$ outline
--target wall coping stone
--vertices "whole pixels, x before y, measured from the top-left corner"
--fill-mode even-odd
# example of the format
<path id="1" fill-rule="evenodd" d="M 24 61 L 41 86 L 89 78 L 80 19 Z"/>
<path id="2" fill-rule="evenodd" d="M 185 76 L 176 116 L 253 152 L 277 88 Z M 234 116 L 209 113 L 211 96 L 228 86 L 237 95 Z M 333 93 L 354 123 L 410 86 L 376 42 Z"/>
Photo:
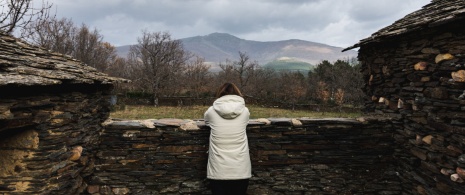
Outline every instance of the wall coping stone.
<path id="1" fill-rule="evenodd" d="M 139 129 L 143 128 L 148 129 L 154 129 L 158 127 L 176 127 L 182 130 L 190 131 L 195 130 L 209 129 L 204 120 L 202 119 L 179 119 L 169 118 L 157 119 L 135 120 L 120 119 L 114 118 L 110 118 L 101 124 L 107 129 Z M 383 117 L 370 115 L 357 118 L 266 118 L 250 119 L 248 123 L 248 127 L 257 126 L 265 126 L 269 125 L 282 126 L 292 126 L 296 127 L 301 126 L 307 124 L 323 124 L 327 123 L 336 124 L 346 124 L 369 123 L 377 121 L 388 121 L 393 119 L 393 117 L 387 116 Z"/>

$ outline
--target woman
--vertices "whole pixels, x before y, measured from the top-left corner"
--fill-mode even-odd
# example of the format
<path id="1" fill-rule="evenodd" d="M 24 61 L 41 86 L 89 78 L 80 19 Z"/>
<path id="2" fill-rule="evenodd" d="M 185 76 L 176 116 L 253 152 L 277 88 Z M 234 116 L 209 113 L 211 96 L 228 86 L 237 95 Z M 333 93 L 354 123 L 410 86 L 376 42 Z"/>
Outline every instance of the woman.
<path id="1" fill-rule="evenodd" d="M 225 83 L 219 89 L 216 94 L 217 98 L 211 107 L 205 112 L 204 117 L 206 125 L 210 126 L 211 130 L 209 144 L 209 153 L 207 169 L 207 177 L 210 181 L 212 188 L 212 194 L 246 194 L 249 180 L 251 177 L 251 165 L 249 153 L 248 141 L 246 133 L 246 127 L 248 123 L 250 114 L 240 91 L 233 83 Z"/>

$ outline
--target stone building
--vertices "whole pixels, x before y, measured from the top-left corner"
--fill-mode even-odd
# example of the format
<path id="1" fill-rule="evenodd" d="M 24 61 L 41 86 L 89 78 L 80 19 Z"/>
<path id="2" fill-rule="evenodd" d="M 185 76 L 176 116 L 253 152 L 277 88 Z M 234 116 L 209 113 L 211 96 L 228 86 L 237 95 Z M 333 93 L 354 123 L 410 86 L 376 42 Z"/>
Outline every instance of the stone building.
<path id="1" fill-rule="evenodd" d="M 410 14 L 373 34 L 369 37 L 346 49 L 360 48 L 358 57 L 362 64 L 362 70 L 366 84 L 363 89 L 367 95 L 366 111 L 398 117 L 401 121 L 393 135 L 398 143 L 398 147 L 394 156 L 397 160 L 404 191 L 408 194 L 465 194 L 465 157 L 464 153 L 465 147 L 465 27 L 465 0 L 434 0 L 421 9 Z"/>
<path id="2" fill-rule="evenodd" d="M 86 187 L 88 176 L 93 172 L 95 147 L 102 129 L 101 123 L 109 117 L 109 102 L 113 83 L 125 80 L 110 77 L 68 56 L 51 52 L 34 46 L 0 32 L 0 194 L 76 194 L 82 192 Z"/>

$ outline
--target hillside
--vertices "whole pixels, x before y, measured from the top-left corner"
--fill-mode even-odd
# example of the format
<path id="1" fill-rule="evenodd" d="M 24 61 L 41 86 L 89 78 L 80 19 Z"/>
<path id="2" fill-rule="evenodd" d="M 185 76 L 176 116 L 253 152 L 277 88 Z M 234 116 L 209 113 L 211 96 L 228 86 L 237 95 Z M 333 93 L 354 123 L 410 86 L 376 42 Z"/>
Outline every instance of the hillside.
<path id="1" fill-rule="evenodd" d="M 286 58 L 281 58 L 267 63 L 263 65 L 262 66 L 266 68 L 269 68 L 277 70 L 285 70 L 304 71 L 308 71 L 313 69 L 314 67 L 315 66 L 309 63 L 295 60 Z"/>
<path id="2" fill-rule="evenodd" d="M 256 61 L 261 65 L 264 65 L 271 62 L 279 61 L 280 64 L 287 61 L 294 63 L 294 64 L 300 62 L 314 65 L 324 60 L 334 61 L 338 59 L 345 59 L 357 56 L 357 51 L 352 51 L 340 52 L 343 48 L 331 46 L 319 43 L 294 39 L 290 40 L 262 42 L 242 39 L 225 33 L 213 33 L 205 36 L 198 36 L 181 39 L 186 50 L 204 58 L 208 62 L 214 65 L 219 63 L 224 62 L 228 59 L 233 61 L 239 58 L 239 51 L 244 52 L 249 56 L 251 60 Z M 129 46 L 122 46 L 117 48 L 118 55 L 125 57 L 129 50 Z M 286 59 L 284 61 L 279 59 Z"/>

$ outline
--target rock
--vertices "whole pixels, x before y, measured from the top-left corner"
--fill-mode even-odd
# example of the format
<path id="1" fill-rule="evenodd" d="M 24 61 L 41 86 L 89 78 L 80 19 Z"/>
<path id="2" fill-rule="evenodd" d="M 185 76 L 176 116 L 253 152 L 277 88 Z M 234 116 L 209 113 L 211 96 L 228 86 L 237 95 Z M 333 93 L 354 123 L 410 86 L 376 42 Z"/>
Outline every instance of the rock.
<path id="1" fill-rule="evenodd" d="M 436 88 L 431 88 L 427 90 L 425 90 L 425 96 L 437 99 L 441 99 L 444 100 L 449 98 L 448 90 L 446 88 L 442 87 L 434 87 Z"/>
<path id="2" fill-rule="evenodd" d="M 465 169 L 461 168 L 462 167 L 457 167 L 456 170 L 457 174 L 463 179 L 465 178 Z"/>
<path id="3" fill-rule="evenodd" d="M 302 122 L 300 120 L 296 119 L 291 119 L 291 122 L 293 126 L 302 126 Z"/>
<path id="4" fill-rule="evenodd" d="M 424 188 L 422 186 L 418 185 L 416 189 L 417 189 L 418 194 L 423 195 L 427 195 L 428 194 Z"/>
<path id="5" fill-rule="evenodd" d="M 437 64 L 445 60 L 450 60 L 454 58 L 454 56 L 448 53 L 444 54 L 438 54 L 435 59 L 436 64 Z"/>
<path id="6" fill-rule="evenodd" d="M 148 127 L 144 124 L 139 121 L 114 121 L 110 119 L 106 121 L 102 124 L 108 128 L 117 129 L 128 129 L 130 128 L 135 129 Z"/>
<path id="7" fill-rule="evenodd" d="M 378 101 L 378 103 L 385 103 L 386 99 L 384 97 L 380 97 Z"/>
<path id="8" fill-rule="evenodd" d="M 411 153 L 415 156 L 422 160 L 426 160 L 427 158 L 427 154 L 426 156 L 427 151 L 416 148 L 412 148 L 411 150 L 410 148 Z"/>
<path id="9" fill-rule="evenodd" d="M 155 128 L 154 121 L 150 119 L 146 120 L 143 120 L 139 122 L 144 125 L 148 128 Z"/>
<path id="10" fill-rule="evenodd" d="M 424 76 L 426 77 L 421 77 L 421 78 L 420 82 L 427 82 L 431 81 L 431 77 L 429 76 Z"/>
<path id="11" fill-rule="evenodd" d="M 417 144 L 421 144 L 422 143 L 422 139 L 423 137 L 419 135 L 416 135 L 415 143 Z"/>
<path id="12" fill-rule="evenodd" d="M 436 188 L 440 191 L 446 194 L 450 194 L 450 193 L 452 190 L 450 185 L 442 182 L 437 182 L 436 184 Z"/>
<path id="13" fill-rule="evenodd" d="M 426 70 L 428 65 L 428 63 L 423 61 L 421 62 L 419 62 L 414 65 L 414 70 Z"/>
<path id="14" fill-rule="evenodd" d="M 450 177 L 452 181 L 459 183 L 463 183 L 465 181 L 457 174 L 452 174 Z"/>
<path id="15" fill-rule="evenodd" d="M 458 82 L 465 82 L 465 70 L 459 70 L 456 72 L 452 72 L 451 74 L 453 81 Z"/>
<path id="16" fill-rule="evenodd" d="M 442 168 L 440 172 L 444 175 L 448 176 L 455 173 L 454 171 L 450 169 Z"/>
<path id="17" fill-rule="evenodd" d="M 81 156 L 83 150 L 82 146 L 78 146 L 74 147 L 71 151 L 72 154 L 71 155 L 68 159 L 69 160 L 74 161 L 78 160 Z"/>
<path id="18" fill-rule="evenodd" d="M 465 153 L 464 155 L 460 155 L 458 158 L 458 162 L 460 163 L 464 163 L 465 165 Z"/>
<path id="19" fill-rule="evenodd" d="M 200 129 L 195 121 L 191 120 L 187 120 L 187 121 L 182 123 L 179 128 L 183 130 L 198 130 Z"/>
<path id="20" fill-rule="evenodd" d="M 164 188 L 160 190 L 161 193 L 174 192 L 172 193 L 179 192 L 179 187 L 180 189 L 179 185 L 171 185 L 169 186 Z"/>
<path id="21" fill-rule="evenodd" d="M 449 155 L 452 154 L 454 155 L 452 156 L 458 156 L 463 153 L 463 150 L 457 147 L 452 145 L 448 145 L 447 148 Z"/>
<path id="22" fill-rule="evenodd" d="M 15 116 L 10 112 L 9 108 L 2 107 L 6 109 L 2 109 L 1 105 L 0 107 L 0 119 L 11 119 Z"/>
<path id="23" fill-rule="evenodd" d="M 100 192 L 99 190 L 100 194 L 112 194 L 111 187 L 106 185 L 100 187 Z"/>
<path id="24" fill-rule="evenodd" d="M 251 121 L 265 124 L 266 125 L 270 125 L 271 123 L 271 121 L 265 118 L 257 118 L 259 119 L 251 120 Z"/>
<path id="25" fill-rule="evenodd" d="M 113 188 L 112 191 L 115 195 L 123 195 L 131 193 L 129 192 L 131 191 L 127 188 Z"/>
<path id="26" fill-rule="evenodd" d="M 96 185 L 89 185 L 87 188 L 87 192 L 91 194 L 96 193 L 98 193 L 100 188 L 100 186 Z"/>
<path id="27" fill-rule="evenodd" d="M 404 103 L 402 99 L 399 99 L 398 102 L 397 108 L 400 109 L 404 108 Z"/>
<path id="28" fill-rule="evenodd" d="M 135 137 L 133 138 L 138 137 L 138 135 L 142 132 L 135 130 L 127 130 L 129 131 L 125 131 L 122 135 L 122 137 L 130 138 Z"/>
<path id="29" fill-rule="evenodd" d="M 185 120 L 181 119 L 175 119 L 165 118 L 163 119 L 155 120 L 155 126 L 170 126 L 177 127 L 181 126 L 181 124 L 186 122 Z"/>
<path id="30" fill-rule="evenodd" d="M 441 52 L 437 49 L 431 48 L 424 48 L 420 51 L 423 53 L 428 54 L 438 54 Z"/>
<path id="31" fill-rule="evenodd" d="M 388 66 L 383 66 L 382 69 L 383 74 L 386 75 L 390 75 L 390 70 Z"/>
<path id="32" fill-rule="evenodd" d="M 432 135 L 428 135 L 422 138 L 422 140 L 423 142 L 429 144 L 427 145 L 431 145 L 431 139 L 434 137 Z"/>

